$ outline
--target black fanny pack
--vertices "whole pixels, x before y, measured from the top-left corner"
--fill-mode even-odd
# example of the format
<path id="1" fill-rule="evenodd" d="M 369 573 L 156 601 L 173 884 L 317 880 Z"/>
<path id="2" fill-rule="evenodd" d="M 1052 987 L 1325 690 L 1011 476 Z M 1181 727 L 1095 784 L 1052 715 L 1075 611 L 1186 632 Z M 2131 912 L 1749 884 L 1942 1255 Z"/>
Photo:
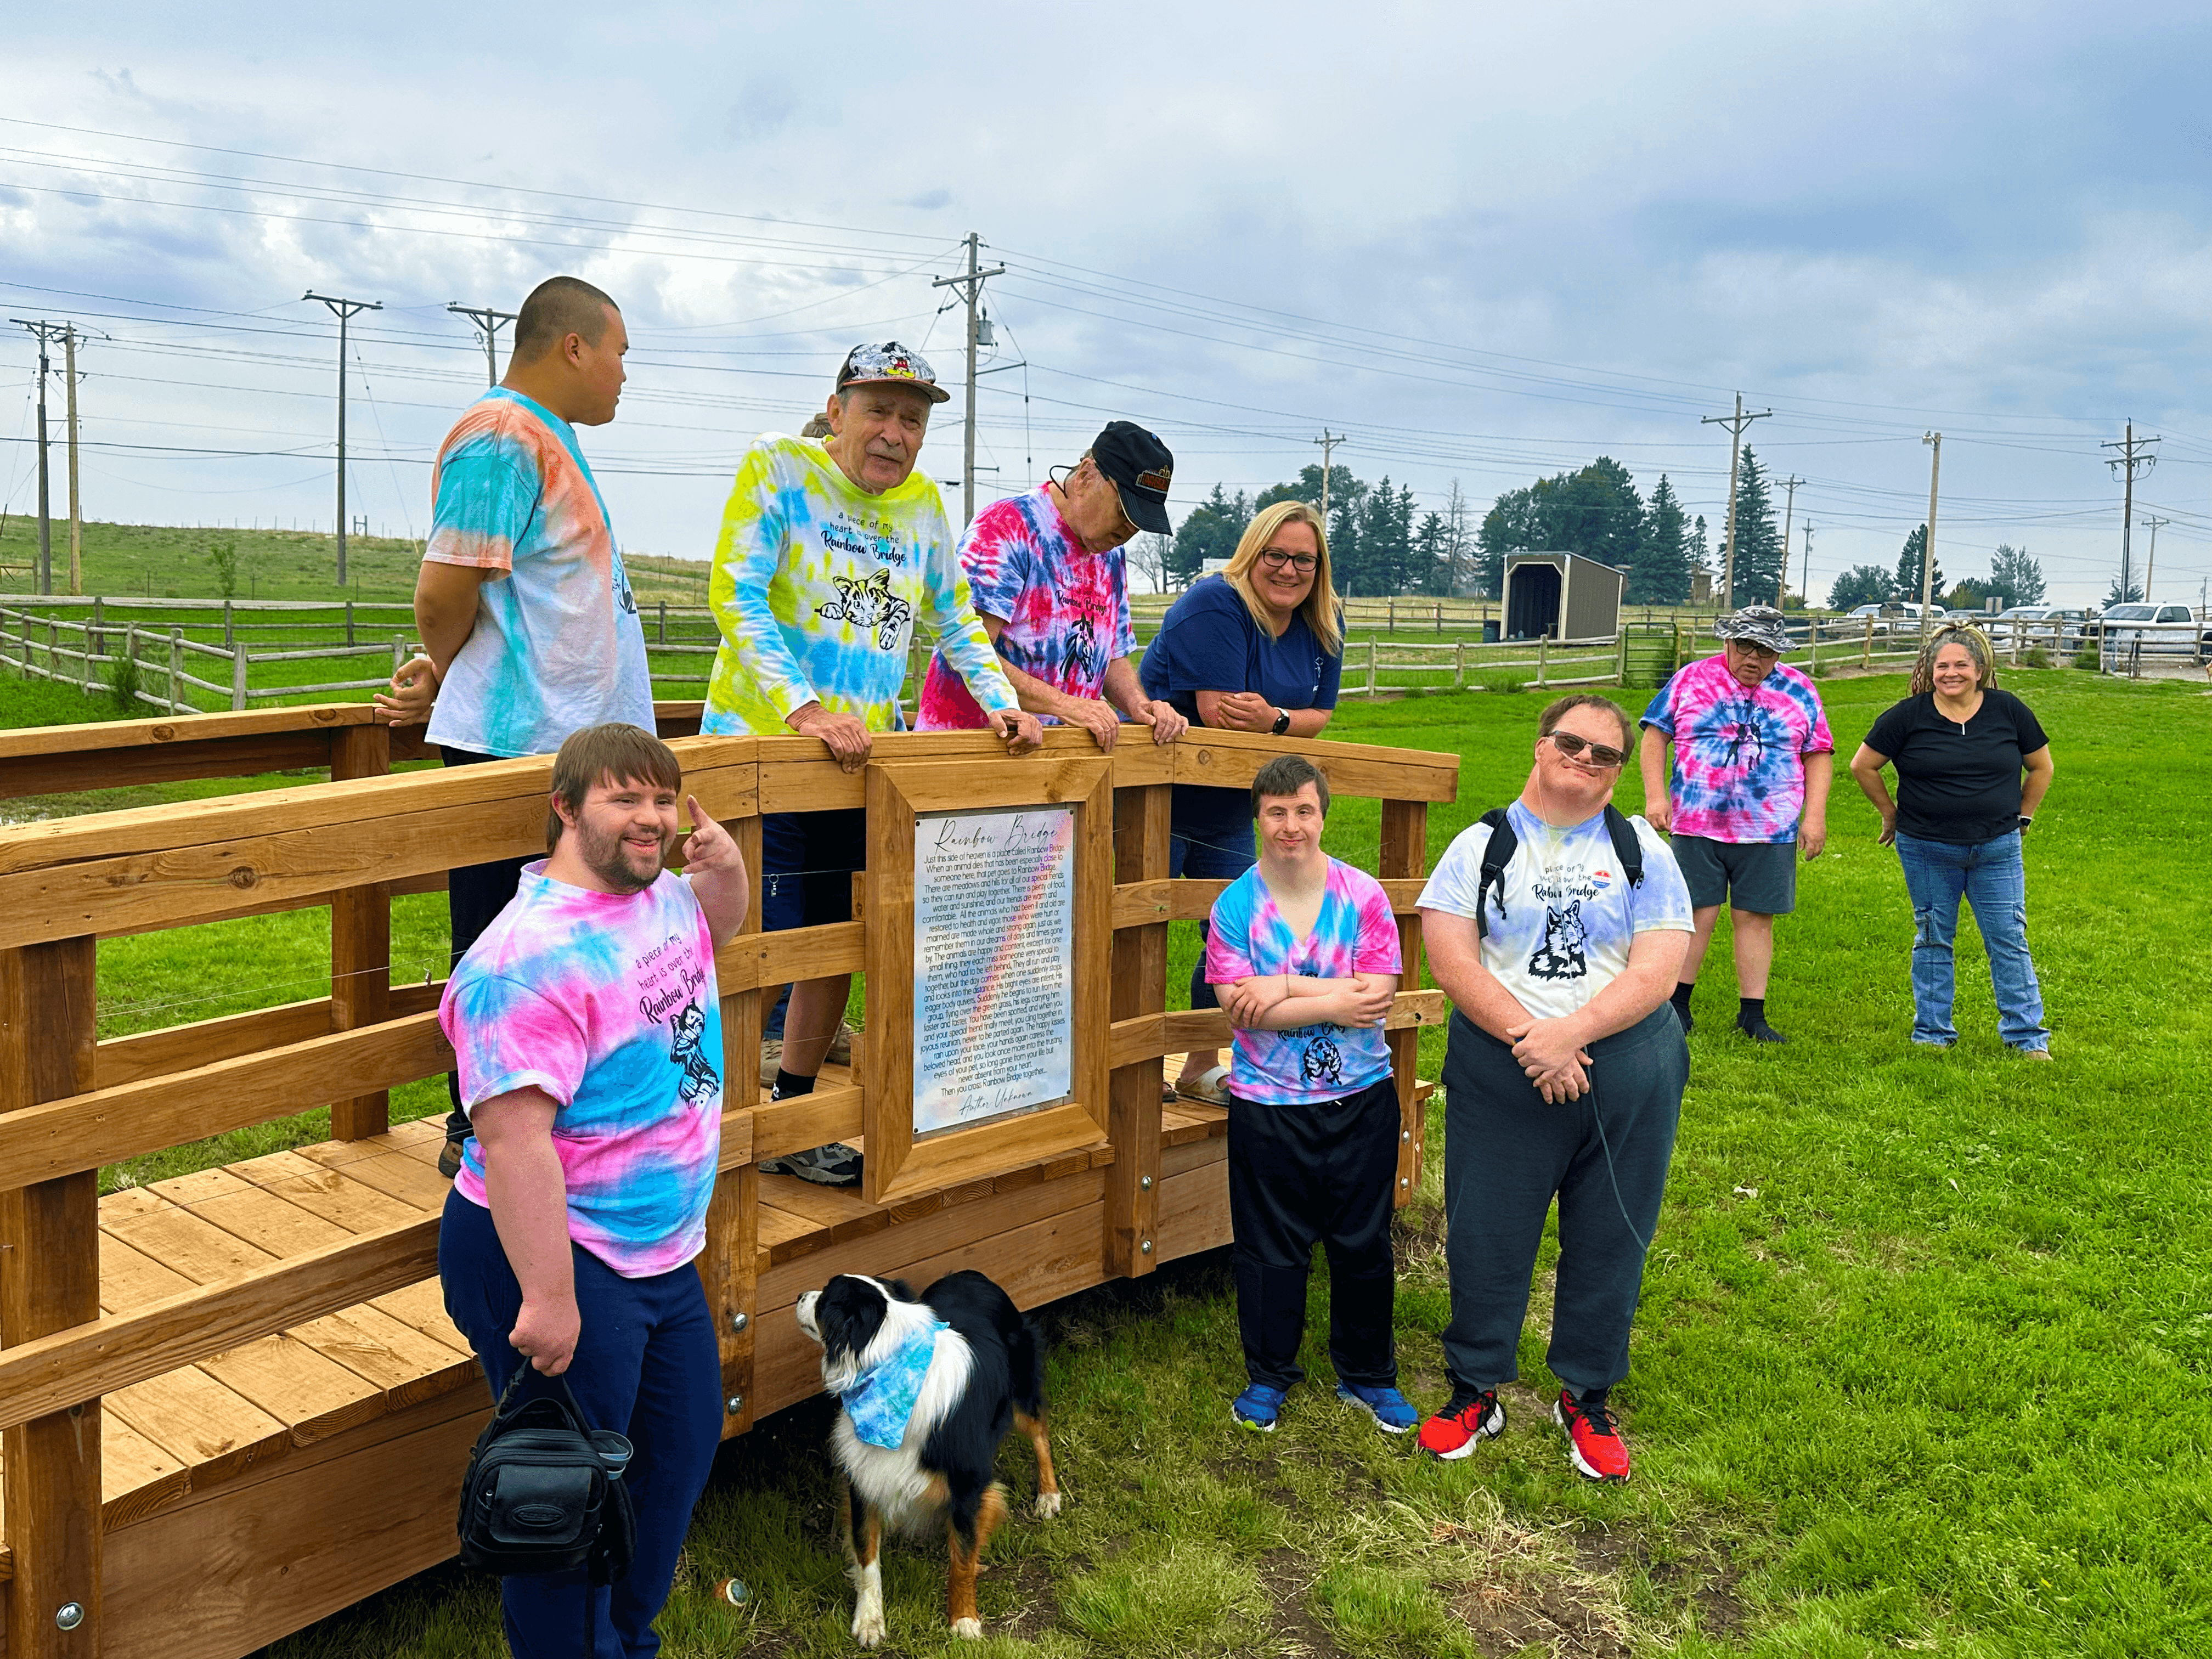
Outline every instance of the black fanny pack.
<path id="1" fill-rule="evenodd" d="M 634 1449 L 623 1434 L 589 1428 L 565 1378 L 556 1378 L 560 1392 L 515 1403 L 523 1382 L 533 1371 L 526 1362 L 516 1370 L 472 1450 L 464 1481 L 458 1526 L 461 1559 L 469 1565 L 499 1575 L 541 1574 L 588 1569 L 593 1584 L 611 1584 L 626 1571 L 635 1549 L 635 1523 L 631 1498 L 623 1477 Z"/>

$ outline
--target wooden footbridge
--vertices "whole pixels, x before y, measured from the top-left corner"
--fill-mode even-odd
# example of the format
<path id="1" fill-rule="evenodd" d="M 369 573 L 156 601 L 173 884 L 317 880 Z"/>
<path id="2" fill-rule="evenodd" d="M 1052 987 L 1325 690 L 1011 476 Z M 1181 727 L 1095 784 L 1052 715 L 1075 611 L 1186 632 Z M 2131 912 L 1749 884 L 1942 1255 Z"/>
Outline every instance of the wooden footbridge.
<path id="1" fill-rule="evenodd" d="M 160 1653 L 173 1659 L 232 1659 L 451 1555 L 459 1472 L 489 1402 L 465 1341 L 445 1316 L 435 1278 L 438 1122 L 388 1123 L 388 1091 L 448 1068 L 434 1012 L 441 985 L 390 981 L 391 897 L 442 888 L 447 867 L 542 849 L 549 759 L 390 774 L 420 750 L 346 705 L 23 732 L 0 736 L 0 798 L 128 782 L 328 768 L 330 782 L 0 828 L 0 1656 Z M 1208 732 L 1166 749 L 1127 741 L 1102 758 L 1084 734 L 1054 732 L 1043 754 L 1012 760 L 985 733 L 882 736 L 866 774 L 842 774 L 811 738 L 697 738 L 697 705 L 662 705 L 690 791 L 739 838 L 757 878 L 749 930 L 719 954 L 727 1079 L 756 1078 L 764 986 L 870 968 L 888 985 L 913 914 L 910 878 L 870 877 L 858 921 L 765 936 L 757 931 L 761 812 L 870 805 L 872 838 L 892 799 L 994 798 L 1075 805 L 1073 1093 L 1062 1106 L 896 1146 L 895 1057 L 862 1040 L 860 1077 L 832 1067 L 811 1097 L 782 1103 L 732 1086 L 702 1273 L 720 1327 L 729 1435 L 817 1391 L 815 1353 L 788 1313 L 798 1295 L 838 1270 L 929 1276 L 975 1266 L 1030 1307 L 1228 1241 L 1223 1113 L 1162 1099 L 1163 1057 L 1226 1040 L 1218 1012 L 1165 1012 L 1168 922 L 1203 916 L 1222 883 L 1168 880 L 1170 784 L 1245 785 L 1266 757 L 1294 748 L 1325 769 L 1335 794 L 1382 799 L 1381 868 L 1414 964 L 1427 805 L 1455 797 L 1455 756 Z M 331 995 L 102 1042 L 94 968 L 100 939 L 315 905 L 331 911 Z M 331 1140 L 100 1195 L 102 1166 L 328 1104 Z M 1401 1195 L 1419 1182 L 1418 1026 L 1442 1017 L 1439 993 L 1406 991 L 1390 1018 L 1402 1111 Z M 871 1194 L 761 1175 L 758 1160 L 836 1139 L 868 1146 Z"/>

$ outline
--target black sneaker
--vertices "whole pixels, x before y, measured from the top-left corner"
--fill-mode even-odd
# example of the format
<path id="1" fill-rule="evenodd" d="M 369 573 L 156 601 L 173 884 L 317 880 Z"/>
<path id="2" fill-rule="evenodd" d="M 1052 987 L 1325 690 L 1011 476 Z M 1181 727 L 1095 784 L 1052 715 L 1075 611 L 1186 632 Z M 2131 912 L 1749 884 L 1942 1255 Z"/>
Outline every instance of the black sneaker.
<path id="1" fill-rule="evenodd" d="M 856 1187 L 861 1180 L 864 1157 L 858 1150 L 842 1143 L 834 1143 L 764 1161 L 759 1166 L 763 1174 L 790 1175 L 816 1184 L 835 1187 Z"/>
<path id="2" fill-rule="evenodd" d="M 1760 1016 L 1740 1017 L 1736 1023 L 1737 1030 L 1755 1042 L 1778 1044 L 1787 1043 L 1788 1038 L 1777 1031 Z"/>
<path id="3" fill-rule="evenodd" d="M 437 1169 L 441 1176 L 450 1181 L 456 1177 L 462 1164 L 465 1139 L 449 1139 L 443 1143 L 437 1162 Z"/>

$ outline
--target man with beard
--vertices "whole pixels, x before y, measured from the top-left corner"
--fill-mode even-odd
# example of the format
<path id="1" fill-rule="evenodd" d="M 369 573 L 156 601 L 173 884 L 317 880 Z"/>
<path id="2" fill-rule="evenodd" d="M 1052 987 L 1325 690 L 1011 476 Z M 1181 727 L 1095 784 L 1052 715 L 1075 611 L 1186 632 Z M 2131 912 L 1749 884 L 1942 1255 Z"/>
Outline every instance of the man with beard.
<path id="1" fill-rule="evenodd" d="M 744 920 L 750 878 L 735 841 L 687 797 L 692 828 L 681 877 L 662 867 L 678 832 L 679 763 L 659 738 L 631 725 L 603 724 L 564 741 L 553 764 L 548 858 L 521 871 L 516 894 L 454 968 L 440 1009 L 473 1130 L 442 1218 L 438 1262 L 447 1312 L 472 1343 L 495 1399 L 526 1363 L 545 1377 L 563 1376 L 592 1426 L 624 1433 L 636 1450 L 625 1476 L 636 1507 L 637 1548 L 627 1573 L 611 1586 L 592 1586 L 586 1572 L 508 1577 L 501 1582 L 504 1630 L 516 1656 L 574 1651 L 579 1626 L 610 1631 L 623 1653 L 650 1651 L 693 1507 L 704 1485 L 725 1419 L 717 1342 L 694 1259 L 701 1251 L 720 1149 L 722 1044 L 714 955 Z"/>

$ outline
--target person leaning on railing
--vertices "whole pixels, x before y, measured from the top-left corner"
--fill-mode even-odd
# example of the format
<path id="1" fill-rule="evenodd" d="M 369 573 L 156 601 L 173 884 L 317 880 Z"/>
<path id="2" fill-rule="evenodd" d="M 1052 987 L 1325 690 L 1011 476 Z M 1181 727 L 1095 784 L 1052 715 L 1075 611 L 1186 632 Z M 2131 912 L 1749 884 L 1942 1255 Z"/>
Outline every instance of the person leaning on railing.
<path id="1" fill-rule="evenodd" d="M 614 720 L 653 731 L 653 693 L 642 628 L 607 513 L 574 428 L 611 422 L 625 378 L 626 327 L 612 299 L 580 279 L 558 276 L 542 283 L 522 303 L 506 377 L 466 410 L 445 439 L 432 477 L 433 520 L 415 590 L 415 617 L 426 651 L 400 668 L 376 702 L 393 726 L 424 721 L 447 767 L 556 751 L 574 732 Z M 524 858 L 456 866 L 447 875 L 452 963 L 457 963 L 515 893 Z M 453 1176 L 471 1131 L 454 1075 L 448 1076 L 451 1109 L 440 1170 Z"/>
<path id="2" fill-rule="evenodd" d="M 1273 504 L 1255 515 L 1223 573 L 1202 578 L 1174 603 L 1140 662 L 1139 676 L 1146 696 L 1168 702 L 1193 726 L 1310 738 L 1325 730 L 1337 699 L 1343 654 L 1342 607 L 1333 584 L 1322 514 L 1308 502 L 1292 501 Z M 1170 876 L 1234 879 L 1255 865 L 1252 802 L 1246 790 L 1179 784 L 1172 789 Z M 1218 1051 L 1195 1050 L 1188 1054 L 1175 1089 L 1214 1103 L 1226 1103 Z M 1218 1006 L 1213 988 L 1204 980 L 1202 948 L 1189 990 L 1193 1009 Z"/>
<path id="3" fill-rule="evenodd" d="M 2048 738 L 2036 717 L 2019 698 L 1996 687 L 1995 651 L 1978 629 L 1962 625 L 1937 629 L 1923 648 L 1911 680 L 1911 695 L 1879 716 L 1850 763 L 1853 776 L 1882 817 L 1881 844 L 1895 844 L 1916 916 L 1911 971 L 1915 1007 L 1912 1042 L 1944 1048 L 1954 1045 L 1955 926 L 1961 896 L 1971 904 L 1988 953 L 2001 1036 L 2011 1050 L 2035 1061 L 2051 1059 L 2043 1000 L 2026 937 L 2023 842 L 2054 774 Z M 1893 763 L 1898 770 L 1898 798 L 1893 802 L 1881 773 Z"/>

